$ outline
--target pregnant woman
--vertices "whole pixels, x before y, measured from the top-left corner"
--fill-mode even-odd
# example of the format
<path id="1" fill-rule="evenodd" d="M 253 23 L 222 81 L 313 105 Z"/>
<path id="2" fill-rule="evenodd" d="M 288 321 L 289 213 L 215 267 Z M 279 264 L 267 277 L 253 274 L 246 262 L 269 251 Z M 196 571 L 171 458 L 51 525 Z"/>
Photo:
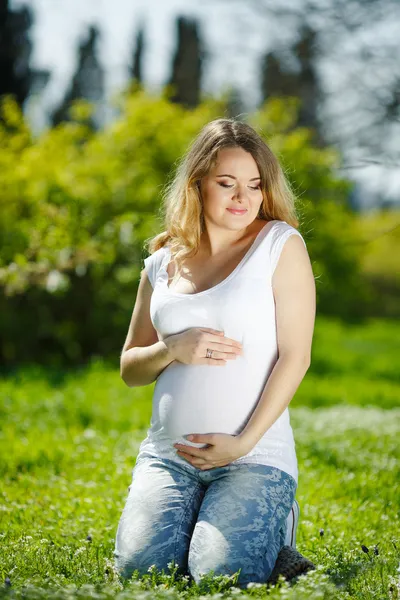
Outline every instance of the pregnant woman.
<path id="1" fill-rule="evenodd" d="M 167 574 L 171 564 L 178 565 L 178 574 L 187 574 L 198 584 L 203 574 L 236 576 L 235 585 L 244 588 L 251 582 L 264 583 L 270 580 L 281 552 L 294 546 L 296 519 L 297 460 L 288 406 L 309 367 L 316 307 L 314 278 L 305 240 L 296 228 L 295 199 L 281 166 L 270 148 L 250 125 L 233 119 L 220 118 L 205 125 L 183 157 L 164 197 L 165 230 L 150 241 L 150 256 L 145 258 L 131 322 L 121 357 L 121 377 L 130 388 L 156 382 L 153 395 L 151 424 L 139 449 L 126 503 L 119 521 L 114 552 L 117 569 L 123 578 L 129 578 L 136 569 L 142 575 L 153 565 Z M 302 564 L 314 567 L 306 558 Z"/>

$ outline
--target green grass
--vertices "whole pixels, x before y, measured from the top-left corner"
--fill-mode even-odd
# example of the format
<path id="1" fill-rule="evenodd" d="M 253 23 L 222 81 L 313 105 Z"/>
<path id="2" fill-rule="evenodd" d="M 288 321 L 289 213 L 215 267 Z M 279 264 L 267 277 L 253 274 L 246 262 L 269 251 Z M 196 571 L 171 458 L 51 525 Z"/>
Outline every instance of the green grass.
<path id="1" fill-rule="evenodd" d="M 312 365 L 291 403 L 290 411 L 299 465 L 299 484 L 297 495 L 301 511 L 296 547 L 319 567 L 290 584 L 281 580 L 276 586 L 256 585 L 247 590 L 239 590 L 229 578 L 205 579 L 201 586 L 178 577 L 151 572 L 143 578 L 121 583 L 114 570 L 112 555 L 117 524 L 127 495 L 131 472 L 140 443 L 145 436 L 150 419 L 152 387 L 130 389 L 120 380 L 118 366 L 113 369 L 97 360 L 89 368 L 67 373 L 47 372 L 35 367 L 4 376 L 0 383 L 0 597 L 19 598 L 162 598 L 195 597 L 212 598 L 241 596 L 300 599 L 357 598 L 373 599 L 400 598 L 400 444 L 400 328 L 397 322 L 372 321 L 366 326 L 351 326 L 319 318 L 315 331 Z"/>

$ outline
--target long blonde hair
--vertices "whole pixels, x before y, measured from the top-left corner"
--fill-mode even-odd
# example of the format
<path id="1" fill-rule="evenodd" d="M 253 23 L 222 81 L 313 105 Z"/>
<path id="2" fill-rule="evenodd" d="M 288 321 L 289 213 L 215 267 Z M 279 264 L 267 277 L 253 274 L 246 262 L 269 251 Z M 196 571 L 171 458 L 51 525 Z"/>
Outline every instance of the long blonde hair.
<path id="1" fill-rule="evenodd" d="M 268 145 L 249 124 L 230 118 L 219 118 L 206 124 L 190 145 L 178 163 L 174 176 L 165 186 L 162 192 L 162 203 L 160 211 L 165 227 L 164 231 L 145 241 L 145 246 L 150 254 L 169 243 L 171 256 L 176 265 L 175 275 L 180 272 L 182 263 L 186 257 L 192 257 L 197 253 L 204 224 L 200 186 L 200 181 L 216 163 L 218 152 L 225 148 L 240 147 L 251 154 L 257 164 L 261 179 L 260 186 L 264 197 L 257 217 L 266 220 L 282 220 L 297 228 L 299 224 L 295 208 L 296 198 L 277 158 Z"/>

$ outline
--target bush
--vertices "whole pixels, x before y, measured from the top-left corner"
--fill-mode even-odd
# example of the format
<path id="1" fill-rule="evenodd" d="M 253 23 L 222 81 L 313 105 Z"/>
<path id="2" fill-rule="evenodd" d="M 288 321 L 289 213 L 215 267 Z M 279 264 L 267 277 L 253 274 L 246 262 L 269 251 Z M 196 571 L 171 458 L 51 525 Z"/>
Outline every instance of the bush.
<path id="1" fill-rule="evenodd" d="M 117 99 L 121 114 L 111 125 L 99 132 L 92 131 L 86 123 L 90 108 L 83 100 L 74 105 L 74 120 L 44 131 L 35 140 L 15 102 L 7 97 L 3 98 L 0 161 L 0 233 L 2 241 L 0 252 L 0 358 L 4 364 L 36 361 L 56 365 L 64 363 L 81 364 L 94 354 L 118 360 L 132 311 L 144 253 L 144 241 L 159 232 L 161 225 L 159 206 L 161 189 L 172 174 L 175 162 L 205 123 L 227 113 L 227 101 L 208 99 L 192 111 L 170 101 L 166 95 L 152 97 L 139 88 L 123 94 Z M 282 161 L 299 196 L 300 229 L 306 241 L 316 276 L 319 312 L 347 317 L 361 316 L 367 312 L 369 293 L 360 275 L 360 247 L 354 218 L 347 206 L 349 184 L 334 175 L 340 157 L 332 150 L 313 147 L 311 131 L 292 127 L 296 103 L 274 99 L 252 115 L 249 121 L 272 139 L 267 139 Z"/>

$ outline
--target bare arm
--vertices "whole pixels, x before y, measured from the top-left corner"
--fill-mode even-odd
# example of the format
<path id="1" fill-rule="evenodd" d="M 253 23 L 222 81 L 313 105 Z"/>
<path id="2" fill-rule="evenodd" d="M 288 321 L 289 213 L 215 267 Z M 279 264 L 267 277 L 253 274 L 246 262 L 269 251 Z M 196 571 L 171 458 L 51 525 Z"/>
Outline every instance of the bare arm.
<path id="1" fill-rule="evenodd" d="M 153 289 L 144 268 L 142 271 L 134 308 L 126 340 L 123 347 L 120 360 L 120 376 L 129 387 L 145 386 L 155 381 L 160 374 L 174 359 L 169 349 L 167 339 L 159 340 L 150 318 L 150 300 Z"/>
<path id="2" fill-rule="evenodd" d="M 147 385 L 155 381 L 160 374 L 174 359 L 170 357 L 168 347 L 164 341 L 160 341 L 150 346 L 144 347 L 135 347 L 128 350 L 121 355 L 121 376 L 125 383 L 130 387 L 137 387 Z"/>

